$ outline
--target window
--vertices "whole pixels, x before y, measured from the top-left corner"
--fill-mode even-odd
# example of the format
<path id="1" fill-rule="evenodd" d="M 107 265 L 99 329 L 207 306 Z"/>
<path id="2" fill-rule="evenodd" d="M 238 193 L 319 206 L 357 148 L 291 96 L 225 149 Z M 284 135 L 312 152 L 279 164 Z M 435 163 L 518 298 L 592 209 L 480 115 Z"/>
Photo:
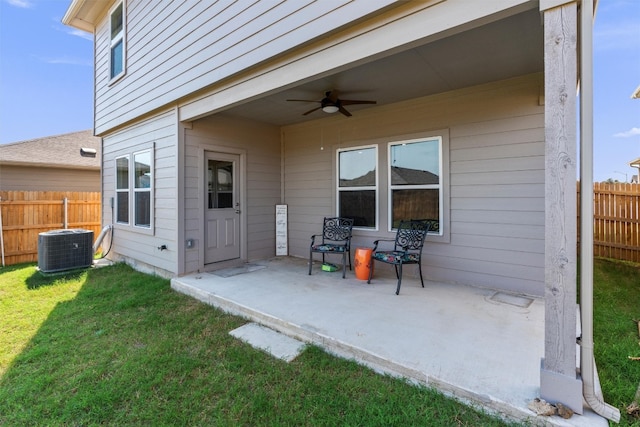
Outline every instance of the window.
<path id="1" fill-rule="evenodd" d="M 377 229 L 377 185 L 378 181 L 377 170 L 377 146 L 338 150 L 338 216 L 353 218 L 355 227 Z"/>
<path id="2" fill-rule="evenodd" d="M 116 222 L 122 224 L 129 224 L 129 156 L 124 156 L 116 159 Z"/>
<path id="3" fill-rule="evenodd" d="M 364 231 L 376 231 L 388 232 L 391 239 L 401 220 L 417 219 L 430 221 L 429 240 L 435 242 L 450 243 L 450 226 L 449 129 L 439 129 L 424 133 L 416 133 L 371 141 L 369 145 L 337 149 L 336 160 L 337 189 L 336 193 L 336 215 L 353 218 L 355 227 Z"/>
<path id="4" fill-rule="evenodd" d="M 134 154 L 133 158 L 135 167 L 134 186 L 134 225 L 141 227 L 150 227 L 151 223 L 151 155 L 150 151 L 147 151 Z"/>
<path id="5" fill-rule="evenodd" d="M 432 137 L 430 138 L 390 143 L 388 157 L 389 199 L 389 229 L 395 229 L 401 220 L 420 219 L 430 219 L 437 220 L 438 226 L 442 217 L 442 137 Z"/>
<path id="6" fill-rule="evenodd" d="M 215 160 L 208 160 L 208 209 L 214 209 L 233 208 L 233 183 L 234 179 L 233 168 L 233 162 L 229 161 Z"/>
<path id="7" fill-rule="evenodd" d="M 110 79 L 114 79 L 124 74 L 125 70 L 125 17 L 124 2 L 120 2 L 110 13 Z"/>
<path id="8" fill-rule="evenodd" d="M 123 225 L 130 225 L 130 218 L 133 218 L 133 226 L 140 228 L 151 228 L 152 221 L 153 177 L 152 150 L 146 150 L 116 158 L 116 223 Z"/>

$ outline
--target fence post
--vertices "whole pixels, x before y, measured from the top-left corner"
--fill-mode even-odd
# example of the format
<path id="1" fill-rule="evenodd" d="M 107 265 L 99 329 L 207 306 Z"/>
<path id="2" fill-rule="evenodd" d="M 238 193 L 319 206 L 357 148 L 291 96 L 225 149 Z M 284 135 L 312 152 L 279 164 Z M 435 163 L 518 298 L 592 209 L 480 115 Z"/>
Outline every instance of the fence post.
<path id="1" fill-rule="evenodd" d="M 63 224 L 63 228 L 66 229 L 68 228 L 68 198 L 66 197 L 63 198 L 64 215 Z"/>

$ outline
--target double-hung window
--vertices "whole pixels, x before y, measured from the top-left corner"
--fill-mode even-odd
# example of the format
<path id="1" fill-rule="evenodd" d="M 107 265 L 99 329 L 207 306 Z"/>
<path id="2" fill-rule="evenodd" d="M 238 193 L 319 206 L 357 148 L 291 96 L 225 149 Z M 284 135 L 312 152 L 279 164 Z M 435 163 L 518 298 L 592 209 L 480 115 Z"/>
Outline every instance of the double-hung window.
<path id="1" fill-rule="evenodd" d="M 112 80 L 117 78 L 125 73 L 125 33 L 126 29 L 125 16 L 125 9 L 124 2 L 120 2 L 111 10 L 110 15 L 110 79 Z"/>
<path id="2" fill-rule="evenodd" d="M 151 168 L 151 153 L 149 150 L 133 154 L 134 168 L 134 220 L 134 226 L 149 228 L 151 225 L 151 185 L 152 181 Z"/>
<path id="3" fill-rule="evenodd" d="M 444 129 L 428 136 L 412 135 L 405 139 L 380 141 L 370 145 L 337 149 L 337 192 L 336 207 L 337 215 L 354 219 L 354 226 L 361 229 L 379 230 L 382 224 L 386 224 L 386 230 L 390 232 L 396 230 L 401 220 L 429 220 L 431 225 L 429 234 L 438 241 L 449 242 L 448 183 L 448 131 Z"/>
<path id="4" fill-rule="evenodd" d="M 435 231 L 439 233 L 439 226 L 442 216 L 442 142 L 442 137 L 431 137 L 427 138 L 389 143 L 388 159 L 389 229 L 395 229 L 401 220 L 420 219 L 436 220 L 433 225 L 438 227 Z"/>
<path id="5" fill-rule="evenodd" d="M 129 155 L 116 158 L 116 222 L 120 224 L 129 224 L 129 193 L 130 195 L 129 186 Z"/>
<path id="6" fill-rule="evenodd" d="M 116 223 L 123 225 L 131 225 L 132 221 L 135 228 L 150 229 L 152 225 L 153 177 L 152 149 L 116 157 Z"/>
<path id="7" fill-rule="evenodd" d="M 378 173 L 377 163 L 378 161 L 377 146 L 368 146 L 364 147 L 352 148 L 338 150 L 338 198 L 337 203 L 339 216 L 353 218 L 355 227 L 376 229 L 377 225 Z"/>

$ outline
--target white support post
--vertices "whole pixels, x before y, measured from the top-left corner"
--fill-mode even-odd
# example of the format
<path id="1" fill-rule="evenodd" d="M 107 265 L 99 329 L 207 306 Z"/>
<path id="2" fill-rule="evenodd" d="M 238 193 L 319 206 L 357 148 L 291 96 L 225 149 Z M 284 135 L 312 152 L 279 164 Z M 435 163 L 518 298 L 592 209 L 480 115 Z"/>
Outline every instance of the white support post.
<path id="1" fill-rule="evenodd" d="M 583 411 L 582 396 L 582 385 L 576 370 L 577 290 L 576 274 L 577 262 L 577 247 L 576 152 L 577 145 L 576 112 L 578 12 L 576 2 L 570 2 L 544 11 L 545 115 L 545 191 L 546 195 L 545 214 L 545 352 L 541 368 L 541 397 L 552 403 L 562 403 L 580 415 Z"/>

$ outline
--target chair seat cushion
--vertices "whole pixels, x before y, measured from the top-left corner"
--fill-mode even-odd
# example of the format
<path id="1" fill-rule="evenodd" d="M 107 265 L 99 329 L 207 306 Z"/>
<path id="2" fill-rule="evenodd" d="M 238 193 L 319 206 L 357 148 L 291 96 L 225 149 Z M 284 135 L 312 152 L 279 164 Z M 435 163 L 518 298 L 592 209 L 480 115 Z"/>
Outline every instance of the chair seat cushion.
<path id="1" fill-rule="evenodd" d="M 401 263 L 405 264 L 410 263 L 418 263 L 420 258 L 418 253 L 409 253 L 401 251 L 382 251 L 373 253 L 373 259 L 388 263 L 397 264 Z"/>
<path id="2" fill-rule="evenodd" d="M 321 244 L 319 245 L 313 245 L 312 247 L 312 251 L 319 252 L 345 252 L 346 248 L 344 245 L 330 244 Z"/>

